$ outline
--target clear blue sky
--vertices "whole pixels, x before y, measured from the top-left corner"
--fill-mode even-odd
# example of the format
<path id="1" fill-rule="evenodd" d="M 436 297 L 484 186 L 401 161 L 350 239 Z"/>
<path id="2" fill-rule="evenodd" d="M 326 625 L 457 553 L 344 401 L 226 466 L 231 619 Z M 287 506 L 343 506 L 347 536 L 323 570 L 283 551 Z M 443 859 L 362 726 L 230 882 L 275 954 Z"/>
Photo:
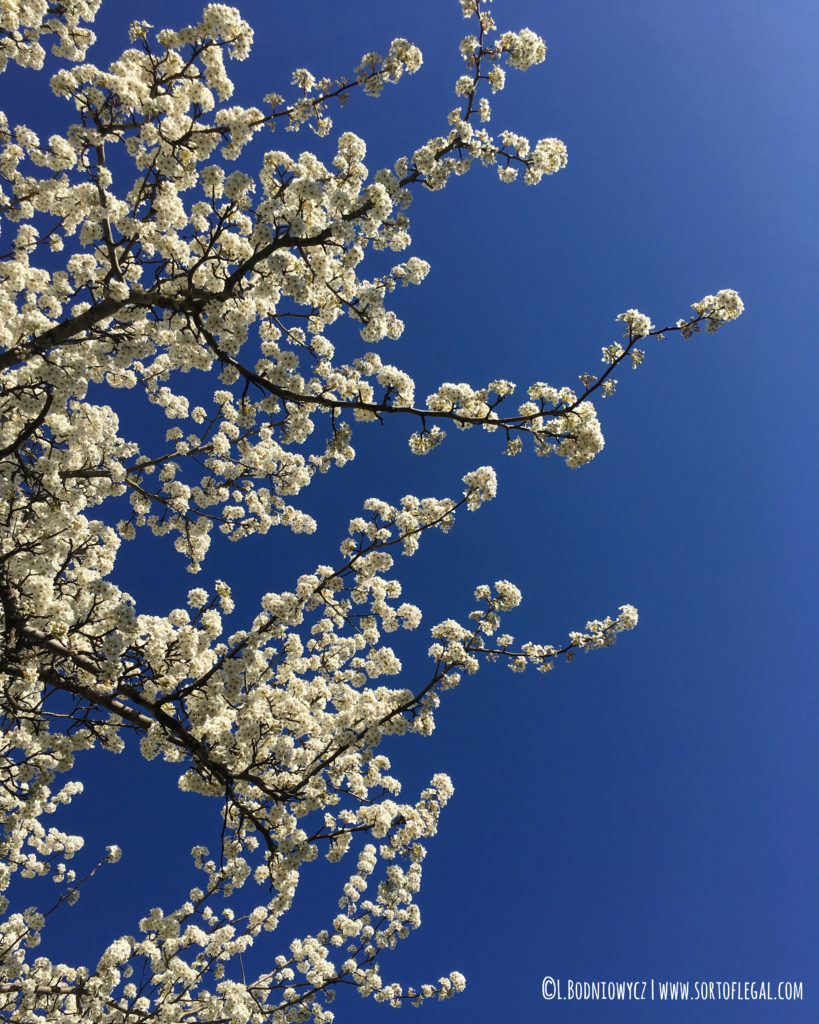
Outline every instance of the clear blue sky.
<path id="1" fill-rule="evenodd" d="M 617 396 L 598 403 L 607 449 L 589 466 L 573 472 L 553 460 L 503 459 L 496 436 L 470 432 L 423 460 L 409 456 L 403 424 L 358 431 L 359 460 L 312 486 L 306 501 L 321 525 L 316 538 L 272 537 L 241 548 L 217 549 L 200 582 L 242 574 L 248 615 L 262 591 L 281 588 L 331 554 L 365 497 L 457 493 L 463 472 L 489 461 L 500 473 L 500 497 L 404 564 L 406 599 L 423 606 L 426 626 L 467 613 L 474 585 L 505 577 L 519 584 L 526 600 L 508 627 L 518 638 L 552 641 L 629 601 L 640 608 L 640 625 L 613 649 L 585 656 L 545 677 L 486 667 L 446 697 L 431 740 L 408 738 L 389 751 L 409 797 L 437 770 L 450 773 L 457 789 L 424 865 L 421 928 L 384 964 L 384 977 L 412 985 L 458 968 L 467 976 L 467 992 L 444 1005 L 400 1012 L 418 1021 L 683 1022 L 804 1024 L 819 1019 L 817 948 L 816 439 L 816 10 L 805 0 L 496 1 L 495 16 L 502 29 L 531 26 L 548 41 L 547 62 L 524 75 L 510 73 L 492 125 L 567 142 L 569 167 L 535 188 L 501 185 L 493 172 L 477 170 L 413 204 L 413 252 L 433 265 L 426 283 L 395 298 L 408 327 L 399 343 L 382 342 L 382 356 L 416 374 L 421 396 L 442 380 L 574 383 L 618 334 L 613 318 L 633 306 L 671 324 L 705 293 L 735 287 L 747 306 L 743 318 L 716 334 L 653 343 L 639 372 L 622 371 Z M 366 137 L 373 171 L 445 130 L 464 26 L 456 0 L 285 3 L 248 0 L 238 6 L 257 32 L 251 61 L 234 66 L 238 102 L 255 103 L 269 90 L 285 91 L 293 66 L 336 77 L 351 72 L 362 53 L 404 35 L 422 47 L 424 68 L 376 101 L 355 97 L 335 122 Z M 155 903 L 170 903 L 188 875 L 187 855 L 208 805 L 176 794 L 174 767 L 97 754 L 87 761 L 88 860 L 113 841 L 126 853 L 55 925 L 60 956 L 87 947 L 90 959 Z M 796 980 L 805 983 L 803 1003 L 709 1003 L 690 1006 L 543 1002 L 539 983 L 545 974 L 562 979 Z M 108 1 L 98 22 L 101 42 L 88 59 L 104 64 L 127 44 L 127 21 L 139 15 L 158 27 L 197 19 L 200 8 L 189 0 L 124 5 Z M 123 587 L 161 613 L 191 584 L 182 567 L 125 553 Z M 16 72 L 3 102 L 15 119 L 57 130 L 71 110 L 35 87 L 32 73 Z M 318 867 L 282 936 L 320 928 L 333 912 L 333 890 Z M 388 1021 L 395 1012 L 352 995 L 337 1001 L 338 1021 Z M 409 672 L 424 671 L 427 640 L 419 631 L 399 649 Z M 315 137 L 280 133 L 270 146 L 318 150 Z"/>

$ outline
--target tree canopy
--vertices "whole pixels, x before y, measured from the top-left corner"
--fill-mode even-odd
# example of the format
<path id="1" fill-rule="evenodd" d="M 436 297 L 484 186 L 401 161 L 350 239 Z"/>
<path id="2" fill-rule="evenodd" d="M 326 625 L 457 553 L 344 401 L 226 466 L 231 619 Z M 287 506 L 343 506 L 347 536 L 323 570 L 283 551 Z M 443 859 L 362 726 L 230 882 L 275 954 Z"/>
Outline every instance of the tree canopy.
<path id="1" fill-rule="evenodd" d="M 394 1005 L 450 995 L 465 986 L 459 972 L 408 989 L 382 978 L 382 956 L 417 926 L 421 864 L 453 785 L 443 772 L 408 801 L 380 746 L 386 736 L 430 735 L 442 696 L 487 661 L 545 672 L 580 651 L 608 647 L 638 620 L 628 603 L 557 640 L 516 642 L 503 620 L 522 598 L 513 582 L 476 580 L 473 608 L 432 625 L 428 673 L 407 679 L 387 634 L 420 628 L 422 609 L 402 599 L 397 556 L 413 556 L 429 530 L 450 531 L 457 515 L 478 509 L 497 494 L 497 467 L 479 464 L 442 496 L 370 497 L 353 521 L 339 525 L 339 556 L 268 592 L 249 616 L 226 580 L 191 588 L 169 615 L 137 605 L 116 565 L 120 550 L 149 536 L 164 537 L 194 575 L 204 569 L 213 537 L 237 541 L 277 529 L 310 534 L 317 526 L 298 498 L 318 475 L 335 472 L 354 458 L 353 436 L 379 423 L 421 457 L 446 444 L 447 431 L 477 428 L 499 438 L 506 457 L 548 456 L 582 468 L 604 448 L 595 400 L 615 393 L 617 372 L 641 366 L 651 339 L 716 331 L 744 310 L 736 291 L 719 289 L 661 328 L 633 307 L 617 315 L 620 339 L 603 346 L 600 368 L 580 374 L 579 385 L 528 381 L 521 398 L 510 380 L 446 381 L 421 399 L 409 372 L 380 358 L 377 343 L 401 338 L 405 325 L 390 306 L 396 288 L 421 286 L 430 266 L 408 250 L 411 206 L 477 168 L 495 169 L 501 187 L 533 186 L 567 166 L 563 142 L 492 130 L 492 99 L 511 76 L 545 60 L 546 46 L 534 30 L 500 31 L 485 0 L 460 0 L 468 24 L 453 101 L 444 96 L 412 152 L 371 173 L 365 141 L 349 129 L 333 136 L 335 110 L 353 93 L 374 95 L 422 67 L 422 54 L 408 39 L 394 39 L 385 55 L 366 52 L 347 79 L 317 78 L 306 69 L 250 107 L 233 104 L 229 62 L 250 59 L 253 31 L 233 7 L 210 3 L 198 23 L 175 31 L 133 22 L 129 48 L 105 70 L 84 62 L 100 0 L 11 1 L 0 19 L 0 60 L 38 71 L 60 57 L 50 88 L 70 109 L 64 131 L 46 139 L 0 114 L 0 201 L 4 246 L 0 272 L 0 556 L 2 791 L 0 1012 L 10 1021 L 331 1021 L 330 1000 L 341 983 Z M 48 825 L 48 816 L 79 793 L 75 761 L 93 747 L 118 753 L 135 743 L 144 757 L 176 763 L 181 790 L 210 797 L 222 821 L 220 849 L 192 848 L 201 883 L 112 940 L 96 965 L 56 963 L 37 953 L 48 909 L 25 905 L 25 879 L 52 879 L 56 904 L 77 902 L 82 882 L 70 865 L 83 839 Z M 279 950 L 273 936 L 310 861 L 348 862 L 348 877 L 324 929 Z M 310 132 L 329 157 L 272 148 L 253 166 L 245 150 L 258 135 Z M 271 951 L 265 971 L 245 977 L 241 955 L 260 942 Z M 146 408 L 143 433 L 122 429 L 123 410 Z M 121 858 L 113 844 L 98 866 Z M 157 409 L 170 423 L 156 430 Z"/>

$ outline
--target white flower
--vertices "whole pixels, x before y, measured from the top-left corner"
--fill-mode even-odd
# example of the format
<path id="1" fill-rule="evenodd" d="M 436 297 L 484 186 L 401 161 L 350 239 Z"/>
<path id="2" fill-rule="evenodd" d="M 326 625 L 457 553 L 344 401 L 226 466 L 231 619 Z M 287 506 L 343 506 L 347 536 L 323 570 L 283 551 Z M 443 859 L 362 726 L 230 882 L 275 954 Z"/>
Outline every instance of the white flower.
<path id="1" fill-rule="evenodd" d="M 485 502 L 495 497 L 497 493 L 497 477 L 493 468 L 489 466 L 483 466 L 466 474 L 462 479 L 467 488 L 464 492 L 467 498 L 467 507 L 472 510 L 476 509 Z"/>
<path id="2" fill-rule="evenodd" d="M 624 321 L 627 325 L 626 337 L 630 336 L 636 338 L 647 336 L 650 332 L 654 330 L 654 326 L 649 317 L 635 309 L 630 309 L 625 312 L 618 315 L 616 319 L 619 321 Z"/>

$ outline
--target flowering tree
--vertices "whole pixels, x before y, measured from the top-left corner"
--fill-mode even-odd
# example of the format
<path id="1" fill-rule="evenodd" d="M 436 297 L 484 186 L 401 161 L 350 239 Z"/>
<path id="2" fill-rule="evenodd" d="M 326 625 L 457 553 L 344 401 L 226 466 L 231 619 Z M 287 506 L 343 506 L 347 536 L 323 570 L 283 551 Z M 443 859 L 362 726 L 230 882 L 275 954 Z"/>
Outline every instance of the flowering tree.
<path id="1" fill-rule="evenodd" d="M 381 980 L 381 956 L 417 925 L 421 862 L 453 785 L 439 773 L 415 800 L 406 801 L 379 746 L 385 735 L 430 734 L 441 695 L 486 660 L 545 672 L 577 651 L 607 646 L 638 621 L 633 606 L 588 624 L 560 644 L 514 643 L 501 621 L 521 596 L 508 580 L 476 586 L 474 610 L 433 626 L 428 676 L 403 686 L 386 683 L 402 666 L 382 634 L 419 627 L 422 611 L 401 599 L 393 555 L 413 555 L 427 530 L 448 531 L 460 510 L 475 510 L 496 495 L 496 471 L 484 465 L 466 474 L 453 497 L 370 498 L 347 529 L 335 565 L 319 565 L 263 598 L 259 612 L 226 631 L 222 619 L 235 610 L 228 582 L 190 590 L 184 605 L 163 616 L 137 606 L 116 571 L 117 550 L 151 533 L 168 538 L 194 574 L 203 566 L 214 531 L 234 541 L 275 528 L 311 533 L 316 525 L 296 501 L 315 476 L 351 461 L 354 424 L 411 422 L 410 449 L 422 456 L 444 442 L 446 429 L 479 427 L 503 436 L 509 456 L 524 448 L 582 467 L 604 447 L 593 398 L 614 392 L 616 368 L 644 361 L 643 339 L 719 328 L 743 311 L 738 295 L 725 289 L 694 304 L 692 316 L 660 331 L 637 309 L 620 314 L 623 339 L 603 348 L 602 371 L 582 374 L 579 389 L 534 382 L 517 404 L 512 382 L 445 383 L 420 402 L 409 374 L 379 358 L 373 345 L 404 331 L 388 300 L 396 286 L 420 285 L 430 267 L 415 255 L 377 277 L 361 273 L 369 250 L 400 253 L 410 245 L 408 209 L 413 199 L 480 165 L 494 166 L 502 182 L 536 183 L 567 164 L 563 142 L 490 131 L 490 94 L 503 89 L 507 72 L 543 62 L 547 48 L 534 31 L 498 32 L 485 0 L 459 0 L 472 31 L 459 46 L 465 69 L 454 85 L 458 103 L 433 136 L 370 177 L 362 138 L 340 133 L 328 165 L 309 152 L 268 151 L 257 174 L 232 167 L 255 134 L 281 128 L 331 136 L 333 105 L 359 89 L 371 96 L 421 66 L 421 52 L 402 38 L 385 55 L 366 53 L 349 81 L 293 72 L 290 95 L 270 93 L 258 108 L 232 105 L 225 60 L 249 57 L 253 33 L 234 8 L 211 3 L 198 24 L 174 31 L 133 22 L 129 49 L 105 71 L 83 62 L 100 0 L 8 0 L 0 17 L 0 61 L 40 70 L 49 44 L 63 66 L 51 78 L 52 91 L 75 109 L 65 132 L 45 141 L 0 113 L 0 208 L 7 227 L 0 272 L 0 468 L 1 776 L 0 1012 L 6 1021 L 331 1021 L 327 1006 L 340 982 L 394 1005 L 450 995 L 465 985 L 459 973 L 407 990 Z M 84 842 L 44 822 L 83 788 L 72 776 L 77 752 L 97 747 L 116 752 L 137 741 L 142 755 L 179 764 L 181 789 L 211 797 L 222 816 L 221 849 L 192 848 L 202 881 L 170 909 L 152 909 L 130 936 L 114 938 L 96 965 L 61 964 L 35 954 L 46 917 L 26 904 L 25 878 L 50 877 L 59 903 L 76 903 L 82 881 L 67 864 Z M 282 949 L 265 936 L 266 969 L 246 978 L 240 955 L 280 924 L 307 864 L 321 857 L 351 863 L 339 905 L 322 930 Z M 140 401 L 159 407 L 173 424 L 160 438 L 122 436 L 117 411 Z M 245 884 L 257 889 L 249 912 L 224 907 Z M 361 344 L 332 329 L 344 317 L 359 325 Z M 101 863 L 121 857 L 113 845 Z"/>

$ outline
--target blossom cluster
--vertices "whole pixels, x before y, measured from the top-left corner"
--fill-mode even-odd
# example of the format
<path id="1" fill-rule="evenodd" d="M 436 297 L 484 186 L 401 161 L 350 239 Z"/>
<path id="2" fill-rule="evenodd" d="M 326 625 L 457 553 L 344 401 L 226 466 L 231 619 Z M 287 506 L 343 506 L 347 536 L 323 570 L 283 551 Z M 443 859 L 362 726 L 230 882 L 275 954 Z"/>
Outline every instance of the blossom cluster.
<path id="1" fill-rule="evenodd" d="M 82 22 L 92 22 L 98 11 L 102 0 L 75 0 L 50 5 L 41 0 L 17 0 L 4 3 L 0 15 L 0 73 L 6 69 L 9 59 L 22 67 L 42 69 L 47 53 L 39 37 L 53 35 L 57 37 L 51 48 L 53 54 L 75 61 L 81 60 L 96 38 L 93 32 L 83 26 Z"/>
<path id="2" fill-rule="evenodd" d="M 713 333 L 725 324 L 734 320 L 744 311 L 744 305 L 738 293 L 732 289 L 722 289 L 715 295 L 707 295 L 700 301 L 692 304 L 692 308 L 697 315 L 689 320 L 679 320 L 677 326 L 686 338 L 699 329 L 700 322 L 704 320 L 706 332 Z"/>

